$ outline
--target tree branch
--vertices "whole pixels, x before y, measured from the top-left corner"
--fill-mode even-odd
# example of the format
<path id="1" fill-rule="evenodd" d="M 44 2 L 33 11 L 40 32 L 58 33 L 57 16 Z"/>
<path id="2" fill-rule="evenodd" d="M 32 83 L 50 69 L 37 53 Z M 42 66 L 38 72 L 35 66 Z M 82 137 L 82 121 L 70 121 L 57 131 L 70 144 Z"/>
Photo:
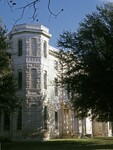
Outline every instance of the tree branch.
<path id="1" fill-rule="evenodd" d="M 20 16 L 16 21 L 15 19 L 15 24 L 22 19 L 25 13 L 25 10 L 29 7 L 33 8 L 32 15 L 33 22 L 35 20 L 37 20 L 38 22 L 37 16 L 37 12 L 38 8 L 36 8 L 37 4 L 42 0 L 32 0 L 32 2 L 27 2 L 29 3 L 21 7 L 19 7 L 16 9 L 15 10 L 21 10 L 21 12 Z M 50 7 L 51 3 L 51 0 L 48 0 L 48 6 L 47 7 L 50 14 L 51 15 L 55 17 L 56 17 L 64 10 L 62 9 L 57 13 L 56 14 L 54 13 L 53 12 Z M 6 0 L 7 3 L 10 8 L 11 12 L 14 12 L 14 9 L 13 10 L 14 6 L 17 6 L 17 3 L 15 1 L 17 0 L 13 1 L 15 0 Z M 1 1 L 3 0 L 0 0 Z"/>
<path id="2" fill-rule="evenodd" d="M 51 11 L 50 6 L 51 0 L 48 0 L 48 9 L 51 15 L 55 16 L 56 17 L 64 10 L 62 9 L 56 14 Z"/>
<path id="3" fill-rule="evenodd" d="M 41 0 L 34 0 L 33 2 L 29 3 L 22 7 L 18 8 L 19 9 L 23 10 L 22 11 L 21 16 L 14 22 L 16 23 L 23 18 L 26 8 L 31 7 L 33 7 L 32 19 L 35 20 L 37 15 L 36 14 L 37 9 L 36 8 L 37 3 L 41 2 L 39 1 Z"/>
<path id="4" fill-rule="evenodd" d="M 11 7 L 11 3 L 12 1 L 9 2 L 9 0 L 7 0 L 7 2 L 10 8 L 11 12 L 13 12 L 13 8 L 12 10 L 13 4 Z"/>

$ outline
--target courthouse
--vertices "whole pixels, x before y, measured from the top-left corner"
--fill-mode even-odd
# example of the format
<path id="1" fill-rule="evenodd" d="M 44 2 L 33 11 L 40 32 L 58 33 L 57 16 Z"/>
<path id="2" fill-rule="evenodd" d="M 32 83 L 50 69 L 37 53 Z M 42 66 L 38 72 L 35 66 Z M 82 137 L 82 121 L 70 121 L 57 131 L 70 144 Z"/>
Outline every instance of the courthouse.
<path id="1" fill-rule="evenodd" d="M 93 136 L 112 136 L 112 127 L 110 122 L 106 123 L 92 121 L 88 118 L 80 119 L 75 117 L 75 113 L 69 101 L 66 93 L 64 89 L 62 89 L 57 85 L 59 68 L 58 49 L 57 49 L 49 44 L 49 39 L 50 41 L 51 35 L 49 29 L 42 25 L 21 24 L 13 27 L 9 35 L 9 39 L 12 46 L 10 50 L 11 54 L 11 66 L 13 70 L 18 87 L 17 95 L 21 100 L 21 106 L 17 113 L 15 112 L 12 120 L 8 120 L 7 113 L 1 113 L 0 124 L 0 135 L 5 136 L 11 136 L 15 139 L 28 139 L 47 140 L 51 138 L 78 138 L 88 136 L 92 137 Z"/>

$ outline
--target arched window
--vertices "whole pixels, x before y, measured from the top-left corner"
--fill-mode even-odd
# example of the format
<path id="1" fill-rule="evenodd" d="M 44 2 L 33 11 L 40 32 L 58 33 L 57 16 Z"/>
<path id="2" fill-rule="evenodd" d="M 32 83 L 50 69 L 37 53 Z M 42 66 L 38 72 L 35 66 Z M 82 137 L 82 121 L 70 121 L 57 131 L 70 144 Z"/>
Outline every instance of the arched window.
<path id="1" fill-rule="evenodd" d="M 37 53 L 37 40 L 34 38 L 32 38 L 31 41 L 31 53 L 34 57 L 35 56 L 37 55 L 36 51 Z"/>
<path id="2" fill-rule="evenodd" d="M 31 68 L 31 88 L 36 88 L 37 86 L 37 70 L 33 68 L 32 70 Z"/>
<path id="3" fill-rule="evenodd" d="M 22 39 L 19 39 L 18 42 L 18 56 L 22 56 L 23 46 L 23 44 Z"/>
<path id="4" fill-rule="evenodd" d="M 45 40 L 43 44 L 43 49 L 44 57 L 47 58 L 47 42 Z"/>

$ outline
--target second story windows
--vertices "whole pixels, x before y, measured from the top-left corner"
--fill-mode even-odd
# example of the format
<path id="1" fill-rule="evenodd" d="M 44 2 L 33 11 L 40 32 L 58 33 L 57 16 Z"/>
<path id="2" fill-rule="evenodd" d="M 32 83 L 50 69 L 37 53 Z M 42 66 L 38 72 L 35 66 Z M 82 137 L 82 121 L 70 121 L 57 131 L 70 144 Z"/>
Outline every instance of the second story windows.
<path id="1" fill-rule="evenodd" d="M 19 39 L 18 42 L 18 56 L 22 56 L 23 46 L 23 44 L 22 39 Z"/>
<path id="2" fill-rule="evenodd" d="M 47 43 L 48 42 L 44 41 L 43 46 L 43 53 L 45 58 L 47 58 Z"/>

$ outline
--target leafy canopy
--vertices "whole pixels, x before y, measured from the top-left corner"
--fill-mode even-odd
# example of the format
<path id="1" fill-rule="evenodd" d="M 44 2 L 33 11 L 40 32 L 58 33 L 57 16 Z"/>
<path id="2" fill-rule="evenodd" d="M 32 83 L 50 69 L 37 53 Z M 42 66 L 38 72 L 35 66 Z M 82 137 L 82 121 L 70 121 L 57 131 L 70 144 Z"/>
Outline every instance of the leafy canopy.
<path id="1" fill-rule="evenodd" d="M 69 93 L 71 101 L 79 117 L 83 117 L 90 116 L 94 119 L 105 121 L 113 121 L 113 3 L 109 2 L 101 6 L 97 6 L 97 11 L 91 14 L 87 15 L 83 21 L 79 25 L 78 31 L 73 33 L 68 31 L 63 33 L 59 36 L 58 45 L 62 50 L 60 53 L 61 62 L 66 66 L 63 72 L 63 78 L 61 82 L 64 84 Z"/>
<path id="2" fill-rule="evenodd" d="M 12 112 L 16 109 L 19 104 L 19 100 L 16 96 L 15 94 L 16 92 L 16 88 L 14 79 L 13 74 L 11 70 L 10 57 L 9 58 L 10 54 L 7 51 L 9 47 L 9 45 L 7 41 L 6 31 L 4 27 L 3 27 L 1 23 L 0 26 L 0 109 L 7 111 L 5 110 L 7 110 L 11 112 Z"/>

